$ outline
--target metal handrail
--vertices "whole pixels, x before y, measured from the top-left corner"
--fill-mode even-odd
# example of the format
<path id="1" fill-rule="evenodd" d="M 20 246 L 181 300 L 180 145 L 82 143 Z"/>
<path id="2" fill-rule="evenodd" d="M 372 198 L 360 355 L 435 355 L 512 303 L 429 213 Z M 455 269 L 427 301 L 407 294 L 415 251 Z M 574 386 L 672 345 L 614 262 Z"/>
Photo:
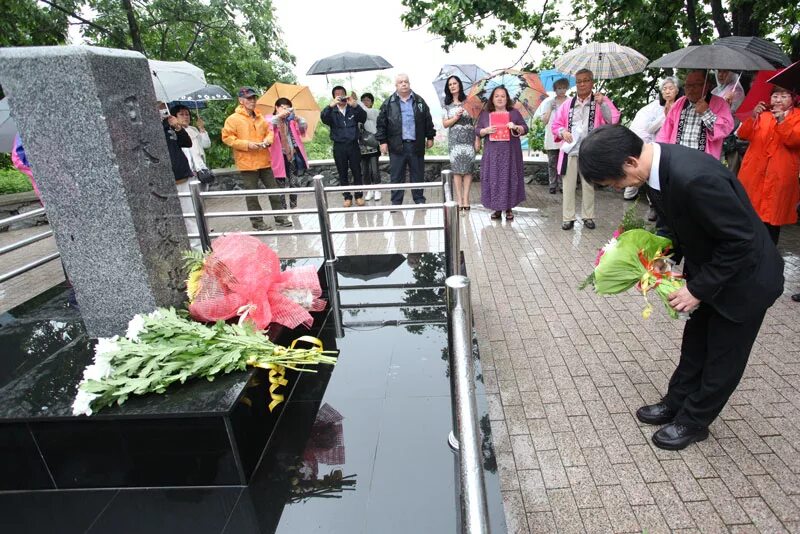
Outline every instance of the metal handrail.
<path id="1" fill-rule="evenodd" d="M 201 191 L 200 195 L 205 198 L 215 197 L 238 196 L 255 196 L 260 195 L 267 196 L 291 194 L 310 194 L 315 192 L 314 187 L 300 187 L 296 188 L 249 189 L 240 189 L 224 191 Z M 331 192 L 362 191 L 376 190 L 380 191 L 384 190 L 417 189 L 434 189 L 442 187 L 442 182 L 421 182 L 386 184 L 360 185 L 354 184 L 325 187 L 326 193 Z M 178 197 L 187 197 L 191 196 L 191 192 L 179 192 Z M 444 173 L 449 171 L 441 171 Z"/>
<path id="2" fill-rule="evenodd" d="M 23 266 L 3 274 L 0 274 L 0 283 L 2 283 L 34 269 L 35 268 L 54 260 L 60 257 L 60 252 L 56 252 L 40 258 Z"/>
<path id="3" fill-rule="evenodd" d="M 37 217 L 46 214 L 45 208 L 39 208 L 17 215 L 13 216 L 0 220 L 0 228 L 25 220 Z"/>
<path id="4" fill-rule="evenodd" d="M 10 244 L 0 248 L 0 255 L 2 255 L 12 251 L 34 243 L 47 238 L 53 235 L 53 231 L 51 229 L 50 231 L 46 231 Z"/>
<path id="5" fill-rule="evenodd" d="M 461 524 L 463 532 L 469 534 L 490 533 L 488 509 L 485 482 L 482 462 L 481 439 L 475 390 L 475 373 L 472 350 L 472 316 L 469 278 L 462 276 L 451 276 L 446 279 L 448 306 L 450 371 L 455 434 L 457 438 L 457 451 L 459 463 Z"/>

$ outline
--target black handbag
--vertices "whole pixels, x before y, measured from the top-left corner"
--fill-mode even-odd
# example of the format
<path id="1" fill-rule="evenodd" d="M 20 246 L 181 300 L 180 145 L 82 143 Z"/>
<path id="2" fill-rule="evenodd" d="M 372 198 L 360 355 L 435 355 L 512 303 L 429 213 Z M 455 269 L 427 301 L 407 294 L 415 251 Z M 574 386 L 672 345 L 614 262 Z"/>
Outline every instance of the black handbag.
<path id="1" fill-rule="evenodd" d="M 196 171 L 196 176 L 199 181 L 203 184 L 210 184 L 214 182 L 216 178 L 213 172 L 210 169 L 204 168 Z"/>
<path id="2" fill-rule="evenodd" d="M 374 133 L 369 132 L 361 125 L 359 135 L 359 144 L 365 147 L 376 149 L 379 147 L 379 143 Z"/>

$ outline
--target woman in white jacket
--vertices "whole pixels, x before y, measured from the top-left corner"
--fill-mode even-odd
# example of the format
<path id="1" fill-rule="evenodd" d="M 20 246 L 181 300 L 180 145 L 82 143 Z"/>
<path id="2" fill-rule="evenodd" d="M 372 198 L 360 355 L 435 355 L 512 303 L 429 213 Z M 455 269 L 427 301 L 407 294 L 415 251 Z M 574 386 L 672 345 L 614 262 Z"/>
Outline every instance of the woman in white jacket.
<path id="1" fill-rule="evenodd" d="M 635 133 L 646 143 L 652 143 L 663 125 L 666 117 L 675 101 L 683 94 L 679 86 L 679 82 L 677 78 L 671 76 L 663 79 L 659 82 L 660 97 L 652 101 L 639 110 L 630 125 L 630 129 Z M 638 194 L 639 187 L 626 187 L 623 195 L 625 200 L 633 200 Z M 648 218 L 652 217 L 653 213 L 649 213 Z"/>

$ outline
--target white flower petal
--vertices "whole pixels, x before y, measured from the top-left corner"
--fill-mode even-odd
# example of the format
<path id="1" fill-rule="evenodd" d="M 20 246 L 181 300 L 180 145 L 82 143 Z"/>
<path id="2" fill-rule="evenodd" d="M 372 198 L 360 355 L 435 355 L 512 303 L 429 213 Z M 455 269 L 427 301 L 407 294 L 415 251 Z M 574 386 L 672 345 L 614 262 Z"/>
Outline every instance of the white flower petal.
<path id="1" fill-rule="evenodd" d="M 140 314 L 138 314 L 133 317 L 129 323 L 127 331 L 126 336 L 131 342 L 136 342 L 140 341 L 138 337 L 141 332 L 145 330 L 145 318 Z"/>
<path id="2" fill-rule="evenodd" d="M 91 403 L 98 397 L 98 395 L 86 392 L 81 389 L 79 389 L 73 404 L 73 415 L 92 415 Z"/>

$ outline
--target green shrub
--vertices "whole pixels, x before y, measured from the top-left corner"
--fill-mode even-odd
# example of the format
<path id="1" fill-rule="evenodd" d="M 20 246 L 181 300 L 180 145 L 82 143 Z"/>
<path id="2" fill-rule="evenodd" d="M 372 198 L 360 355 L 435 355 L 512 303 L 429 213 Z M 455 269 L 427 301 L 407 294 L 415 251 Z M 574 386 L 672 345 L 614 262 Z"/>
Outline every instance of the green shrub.
<path id="1" fill-rule="evenodd" d="M 32 191 L 33 189 L 29 179 L 26 175 L 15 169 L 0 169 L 0 195 Z"/>

